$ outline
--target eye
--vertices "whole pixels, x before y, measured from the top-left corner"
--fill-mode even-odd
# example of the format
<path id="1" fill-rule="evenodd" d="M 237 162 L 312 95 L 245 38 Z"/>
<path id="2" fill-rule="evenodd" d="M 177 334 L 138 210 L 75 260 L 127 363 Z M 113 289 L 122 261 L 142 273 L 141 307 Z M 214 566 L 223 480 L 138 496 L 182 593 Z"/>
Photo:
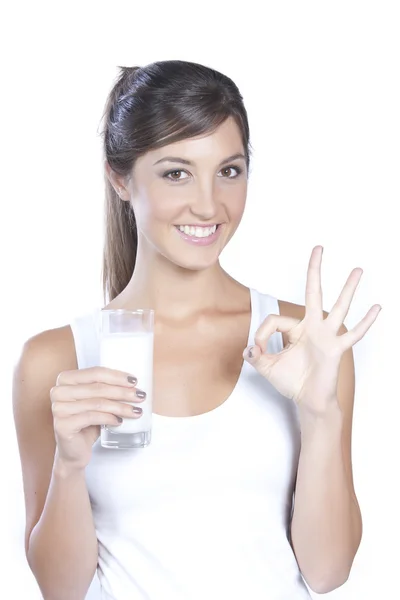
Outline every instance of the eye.
<path id="1" fill-rule="evenodd" d="M 175 177 L 175 176 L 176 174 L 187 173 L 183 170 L 179 169 L 177 170 L 169 171 L 163 174 L 163 178 L 167 179 L 173 182 L 177 182 L 181 181 L 186 178 L 179 177 Z M 225 172 L 229 171 L 234 170 L 236 171 L 236 175 L 229 177 L 223 176 L 223 178 L 230 179 L 234 179 L 242 173 L 243 169 L 237 166 L 231 165 L 230 166 L 224 167 L 221 171 L 221 172 Z"/>
<path id="2" fill-rule="evenodd" d="M 220 171 L 224 172 L 227 171 L 231 171 L 233 168 L 237 173 L 235 176 L 231 177 L 226 177 L 229 179 L 234 179 L 239 176 L 242 172 L 242 170 L 240 167 L 231 165 L 226 167 L 225 167 Z"/>
<path id="3" fill-rule="evenodd" d="M 174 170 L 172 171 L 171 171 L 164 173 L 163 178 L 169 179 L 169 180 L 174 182 L 177 181 L 181 181 L 182 179 L 183 178 L 170 177 L 168 176 L 186 172 L 182 170 Z"/>

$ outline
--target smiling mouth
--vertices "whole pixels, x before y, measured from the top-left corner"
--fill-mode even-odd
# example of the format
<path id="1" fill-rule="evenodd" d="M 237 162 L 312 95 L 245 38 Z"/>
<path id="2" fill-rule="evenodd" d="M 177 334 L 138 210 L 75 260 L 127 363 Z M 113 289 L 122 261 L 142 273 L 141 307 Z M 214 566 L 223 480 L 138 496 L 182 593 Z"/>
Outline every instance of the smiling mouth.
<path id="1" fill-rule="evenodd" d="M 175 228 L 181 233 L 188 236 L 192 237 L 207 238 L 215 235 L 219 228 L 219 224 L 216 224 L 207 226 L 183 225 L 175 225 Z"/>
<path id="2" fill-rule="evenodd" d="M 196 245 L 202 246 L 211 244 L 219 238 L 220 234 L 220 225 L 215 224 L 214 226 L 210 227 L 199 227 L 197 228 L 193 226 L 191 227 L 187 226 L 183 231 L 181 228 L 182 226 L 175 225 L 175 228 L 178 234 L 186 241 Z"/>
<path id="3" fill-rule="evenodd" d="M 192 227 L 197 228 L 195 227 L 204 228 L 208 228 L 216 226 L 217 228 L 222 224 L 220 223 L 214 223 L 210 225 L 200 225 L 182 224 L 176 224 L 173 226 L 178 227 L 186 227 L 184 226 Z"/>

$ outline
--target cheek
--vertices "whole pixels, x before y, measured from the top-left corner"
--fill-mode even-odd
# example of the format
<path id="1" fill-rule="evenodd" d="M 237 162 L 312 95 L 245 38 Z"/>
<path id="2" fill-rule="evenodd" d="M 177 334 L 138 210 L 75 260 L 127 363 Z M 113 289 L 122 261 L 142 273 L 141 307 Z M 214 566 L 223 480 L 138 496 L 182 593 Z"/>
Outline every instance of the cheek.
<path id="1" fill-rule="evenodd" d="M 137 219 L 143 228 L 150 228 L 160 222 L 167 220 L 173 213 L 174 207 L 177 203 L 175 198 L 175 204 L 172 200 L 172 198 L 168 197 L 168 193 L 163 193 L 156 189 L 155 185 L 152 189 L 147 189 L 145 194 L 143 190 L 135 207 L 135 214 L 137 215 Z"/>
<path id="2" fill-rule="evenodd" d="M 149 204 L 148 211 L 148 219 L 152 221 L 155 226 L 160 224 L 164 225 L 169 222 L 173 222 L 179 212 L 180 208 L 179 204 L 175 200 L 175 202 L 170 201 L 166 196 L 162 200 L 158 199 L 155 201 Z"/>
<path id="3" fill-rule="evenodd" d="M 229 216 L 232 220 L 240 220 L 243 215 L 245 208 L 246 202 L 247 188 L 243 186 L 243 188 L 232 190 L 232 193 L 228 195 L 224 202 L 227 212 Z"/>
<path id="4" fill-rule="evenodd" d="M 141 198 L 141 205 L 140 209 L 143 226 L 149 229 L 154 229 L 161 225 L 164 226 L 169 223 L 173 224 L 175 222 L 187 211 L 188 203 L 188 194 L 187 190 L 172 190 L 164 185 L 164 189 L 155 191 L 146 194 L 146 198 Z"/>

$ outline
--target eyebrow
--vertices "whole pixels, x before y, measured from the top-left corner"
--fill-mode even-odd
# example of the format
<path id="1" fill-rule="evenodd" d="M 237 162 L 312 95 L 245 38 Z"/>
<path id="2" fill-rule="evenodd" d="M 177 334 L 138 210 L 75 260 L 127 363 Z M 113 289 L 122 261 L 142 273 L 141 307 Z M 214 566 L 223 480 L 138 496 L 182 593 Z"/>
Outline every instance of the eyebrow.
<path id="1" fill-rule="evenodd" d="M 153 166 L 163 162 L 173 162 L 180 163 L 193 166 L 194 164 L 193 162 L 183 158 L 177 157 L 168 156 L 161 159 L 155 162 Z M 246 160 L 245 156 L 241 153 L 238 153 L 228 157 L 219 163 L 219 167 L 229 162 L 239 158 Z"/>

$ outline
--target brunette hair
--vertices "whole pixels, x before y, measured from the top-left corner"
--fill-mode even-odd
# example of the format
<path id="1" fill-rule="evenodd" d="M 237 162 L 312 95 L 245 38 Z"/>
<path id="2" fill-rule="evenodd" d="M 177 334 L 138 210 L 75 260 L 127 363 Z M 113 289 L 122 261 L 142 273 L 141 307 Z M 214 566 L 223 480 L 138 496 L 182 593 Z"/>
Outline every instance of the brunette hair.
<path id="1" fill-rule="evenodd" d="M 103 141 L 103 156 L 113 171 L 123 176 L 130 176 L 136 160 L 147 152 L 181 140 L 212 132 L 229 117 L 234 118 L 240 130 L 245 153 L 248 173 L 251 153 L 248 119 L 242 96 L 236 84 L 227 76 L 211 68 L 196 63 L 178 60 L 166 60 L 152 63 L 143 67 L 118 67 L 120 71 L 108 96 L 102 118 L 104 125 L 101 134 Z M 112 300 L 126 287 L 134 271 L 137 248 L 137 231 L 135 217 L 130 202 L 121 200 L 111 184 L 105 171 L 105 232 L 102 275 L 104 297 Z"/>

